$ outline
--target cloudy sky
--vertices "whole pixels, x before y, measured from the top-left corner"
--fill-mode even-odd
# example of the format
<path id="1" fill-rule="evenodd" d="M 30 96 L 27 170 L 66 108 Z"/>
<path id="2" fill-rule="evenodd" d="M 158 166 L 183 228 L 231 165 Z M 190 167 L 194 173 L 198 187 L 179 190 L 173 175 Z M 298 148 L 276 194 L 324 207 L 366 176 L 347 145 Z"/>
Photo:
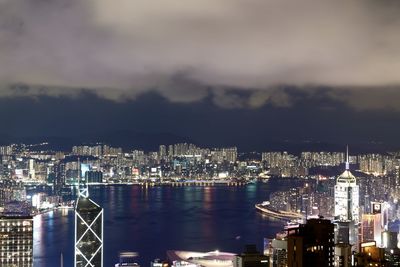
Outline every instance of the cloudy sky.
<path id="1" fill-rule="evenodd" d="M 400 128 L 397 124 L 400 113 L 400 3 L 394 0 L 333 1 L 317 0 L 166 0 L 158 3 L 146 0 L 36 0 L 0 0 L 0 109 L 3 122 L 0 134 L 24 136 L 68 136 L 72 134 L 101 134 L 114 131 L 127 130 L 138 132 L 162 132 L 186 137 L 200 143 L 237 143 L 247 147 L 263 146 L 277 139 L 318 140 L 333 142 L 377 141 L 399 144 Z"/>

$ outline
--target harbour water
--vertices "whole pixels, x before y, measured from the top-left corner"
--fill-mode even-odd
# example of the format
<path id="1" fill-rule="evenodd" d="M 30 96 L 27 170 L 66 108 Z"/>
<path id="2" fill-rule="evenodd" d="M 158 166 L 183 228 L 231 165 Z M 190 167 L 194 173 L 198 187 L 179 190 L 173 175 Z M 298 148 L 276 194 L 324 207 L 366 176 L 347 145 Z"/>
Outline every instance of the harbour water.
<path id="1" fill-rule="evenodd" d="M 135 185 L 101 186 L 90 187 L 91 198 L 103 207 L 105 212 L 104 227 L 105 244 L 104 249 L 104 266 L 114 266 L 118 259 L 118 252 L 123 251 L 134 251 L 139 253 L 137 260 L 142 266 L 149 266 L 152 259 L 159 258 L 164 259 L 166 250 L 184 250 L 205 251 L 218 250 L 238 253 L 242 251 L 245 244 L 256 244 L 261 251 L 264 237 L 273 237 L 276 232 L 282 229 L 283 223 L 264 216 L 254 209 L 254 205 L 267 199 L 270 192 L 279 188 L 271 183 L 257 183 L 243 186 L 225 186 L 143 187 Z M 53 267 L 61 265 L 61 253 L 63 254 L 64 266 L 69 267 L 73 265 L 74 227 L 74 217 L 73 210 L 59 210 L 36 216 L 34 220 L 34 267 Z"/>

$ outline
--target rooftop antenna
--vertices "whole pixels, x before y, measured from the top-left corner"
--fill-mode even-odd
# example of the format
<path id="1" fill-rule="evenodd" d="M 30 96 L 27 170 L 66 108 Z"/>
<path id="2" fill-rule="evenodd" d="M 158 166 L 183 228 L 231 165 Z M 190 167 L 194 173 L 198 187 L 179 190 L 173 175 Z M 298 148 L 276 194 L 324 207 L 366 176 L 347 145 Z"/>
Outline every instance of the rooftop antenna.
<path id="1" fill-rule="evenodd" d="M 348 170 L 349 170 L 349 154 L 348 145 L 346 145 L 346 158 L 345 169 Z"/>

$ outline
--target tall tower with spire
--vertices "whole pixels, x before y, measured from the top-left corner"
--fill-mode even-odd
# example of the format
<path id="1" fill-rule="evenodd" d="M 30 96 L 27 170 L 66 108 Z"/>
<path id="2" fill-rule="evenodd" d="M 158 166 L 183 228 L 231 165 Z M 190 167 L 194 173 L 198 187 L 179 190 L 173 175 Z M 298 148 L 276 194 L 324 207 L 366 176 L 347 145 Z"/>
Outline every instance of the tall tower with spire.
<path id="1" fill-rule="evenodd" d="M 78 197 L 75 208 L 75 240 L 74 263 L 74 267 L 84 267 L 88 266 L 95 267 L 103 267 L 103 213 L 103 209 L 96 203 L 89 198 L 89 190 L 86 179 L 82 179 L 80 169 L 78 172 L 78 184 L 79 190 Z"/>
<path id="2" fill-rule="evenodd" d="M 357 246 L 358 240 L 357 228 L 359 223 L 359 185 L 357 185 L 356 177 L 350 172 L 348 146 L 346 152 L 346 157 L 345 170 L 342 174 L 337 177 L 336 184 L 334 189 L 335 207 L 335 220 L 340 223 L 347 223 L 349 226 L 349 234 L 348 238 L 350 243 Z"/>
<path id="3" fill-rule="evenodd" d="M 353 221 L 358 224 L 359 220 L 359 187 L 356 182 L 356 177 L 351 173 L 349 169 L 349 159 L 348 146 L 346 152 L 346 156 L 345 171 L 341 175 L 337 177 L 335 188 L 335 216 L 338 220 L 345 221 Z"/>

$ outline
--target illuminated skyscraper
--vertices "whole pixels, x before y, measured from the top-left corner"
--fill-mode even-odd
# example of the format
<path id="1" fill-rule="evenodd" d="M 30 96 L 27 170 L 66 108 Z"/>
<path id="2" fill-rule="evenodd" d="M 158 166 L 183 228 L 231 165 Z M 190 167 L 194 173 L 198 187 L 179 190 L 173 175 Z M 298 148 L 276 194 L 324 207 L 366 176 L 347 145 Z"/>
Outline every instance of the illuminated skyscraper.
<path id="1" fill-rule="evenodd" d="M 350 244 L 354 245 L 358 245 L 358 229 L 357 227 L 359 223 L 359 186 L 357 185 L 355 176 L 349 171 L 349 156 L 347 150 L 346 164 L 345 171 L 337 178 L 334 192 L 335 204 L 335 217 L 338 222 L 349 222 L 350 227 L 349 238 Z M 355 226 L 353 231 L 353 226 Z"/>
<path id="2" fill-rule="evenodd" d="M 3 215 L 0 216 L 0 266 L 21 267 L 33 267 L 33 219 L 28 209 L 22 202 L 14 202 L 8 204 Z"/>
<path id="3" fill-rule="evenodd" d="M 359 186 L 357 185 L 355 176 L 349 171 L 349 167 L 348 154 L 347 155 L 346 168 L 344 172 L 337 178 L 335 188 L 335 217 L 342 221 L 353 221 L 357 224 L 359 221 Z"/>
<path id="4" fill-rule="evenodd" d="M 75 210 L 75 242 L 74 265 L 76 267 L 103 267 L 103 209 L 97 204 L 89 198 L 89 193 L 87 185 L 80 188 Z"/>
<path id="5" fill-rule="evenodd" d="M 380 212 L 375 214 L 363 214 L 362 216 L 361 229 L 361 236 L 362 242 L 366 242 L 375 241 L 377 245 L 377 246 L 381 247 L 382 243 L 382 238 L 381 240 L 382 233 L 384 229 L 381 226 L 381 216 Z"/>

